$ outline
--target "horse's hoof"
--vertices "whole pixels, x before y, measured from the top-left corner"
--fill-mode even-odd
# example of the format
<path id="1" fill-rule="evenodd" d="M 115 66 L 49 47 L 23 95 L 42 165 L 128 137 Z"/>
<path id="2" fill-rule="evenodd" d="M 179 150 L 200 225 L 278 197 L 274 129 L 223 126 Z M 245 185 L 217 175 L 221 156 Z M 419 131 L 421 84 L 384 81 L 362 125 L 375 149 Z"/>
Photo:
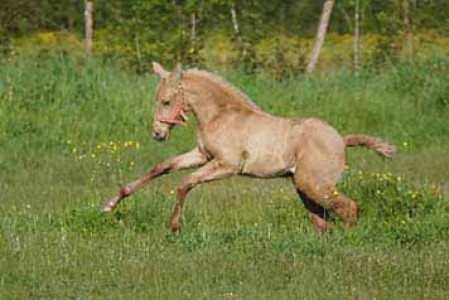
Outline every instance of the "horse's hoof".
<path id="1" fill-rule="evenodd" d="M 107 207 L 102 208 L 101 211 L 101 212 L 106 213 L 111 212 L 114 210 L 111 208 L 106 206 Z"/>
<path id="2" fill-rule="evenodd" d="M 108 204 L 100 211 L 107 213 L 105 212 L 112 212 L 115 208 L 115 206 Z"/>
<path id="3" fill-rule="evenodd" d="M 179 224 L 175 225 L 172 225 L 172 232 L 174 236 L 178 236 L 180 233 L 180 228 Z"/>

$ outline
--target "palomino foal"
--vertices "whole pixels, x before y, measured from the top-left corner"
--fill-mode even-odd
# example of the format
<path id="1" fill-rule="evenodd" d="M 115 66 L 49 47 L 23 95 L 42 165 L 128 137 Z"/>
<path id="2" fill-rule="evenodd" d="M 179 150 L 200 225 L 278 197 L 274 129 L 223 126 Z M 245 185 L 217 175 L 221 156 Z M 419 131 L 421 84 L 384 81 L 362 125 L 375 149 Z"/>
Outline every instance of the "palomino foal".
<path id="1" fill-rule="evenodd" d="M 377 138 L 363 135 L 340 136 L 335 129 L 322 120 L 314 118 L 290 119 L 272 116 L 262 111 L 240 91 L 218 77 L 205 71 L 195 70 L 183 70 L 179 63 L 171 73 L 157 63 L 153 63 L 154 72 L 159 76 L 160 80 L 156 95 L 156 104 L 153 123 L 153 138 L 158 141 L 168 140 L 171 128 L 187 121 L 186 113 L 191 112 L 198 120 L 197 146 L 190 152 L 165 160 L 143 176 L 123 187 L 118 194 L 106 203 L 104 211 L 112 211 L 123 198 L 127 197 L 151 180 L 162 175 L 185 169 L 199 168 L 183 178 L 177 190 L 177 196 L 170 220 L 173 233 L 180 231 L 180 217 L 184 201 L 189 191 L 198 184 L 238 175 L 245 175 L 262 178 L 285 176 L 291 177 L 313 223 L 320 232 L 326 231 L 332 224 L 327 220 L 328 210 L 332 210 L 348 225 L 356 224 L 358 217 L 358 205 L 343 194 L 336 192 L 335 187 L 345 168 L 346 146 L 367 146 L 383 156 L 390 157 L 394 154 L 394 147 Z"/>

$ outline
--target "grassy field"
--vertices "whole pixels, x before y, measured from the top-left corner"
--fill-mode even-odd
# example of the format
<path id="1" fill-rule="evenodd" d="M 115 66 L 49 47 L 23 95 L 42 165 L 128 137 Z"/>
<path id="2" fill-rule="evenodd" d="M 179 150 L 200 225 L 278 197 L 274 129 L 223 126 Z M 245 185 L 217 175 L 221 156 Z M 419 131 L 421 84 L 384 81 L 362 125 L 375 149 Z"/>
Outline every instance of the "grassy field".
<path id="1" fill-rule="evenodd" d="M 163 159 L 190 149 L 195 143 L 195 124 L 175 129 L 171 141 L 164 144 L 151 141 L 150 132 L 156 77 L 151 75 L 139 76 L 102 63 L 87 63 L 73 56 L 62 55 L 49 58 L 32 58 L 0 63 L 0 299 L 365 299 L 441 299 L 449 296 L 449 156 L 449 60 L 438 58 L 412 65 L 401 65 L 378 71 L 364 71 L 358 79 L 343 70 L 307 78 L 297 78 L 281 83 L 272 81 L 268 76 L 247 77 L 237 72 L 220 74 L 249 94 L 265 111 L 282 116 L 321 116 L 343 133 L 362 133 L 380 136 L 397 145 L 399 153 L 393 161 L 384 161 L 371 152 L 361 149 L 350 149 L 350 168 L 339 188 L 361 205 L 361 219 L 357 227 L 345 231 L 340 225 L 330 234 L 320 237 L 315 233 L 302 204 L 289 181 L 284 179 L 264 180 L 236 178 L 200 186 L 189 195 L 182 221 L 183 231 L 179 237 L 172 237 L 168 222 L 176 186 L 182 174 L 175 174 L 160 179 L 124 202 L 114 214 L 99 213 L 103 203 L 123 184 L 135 178 Z"/>

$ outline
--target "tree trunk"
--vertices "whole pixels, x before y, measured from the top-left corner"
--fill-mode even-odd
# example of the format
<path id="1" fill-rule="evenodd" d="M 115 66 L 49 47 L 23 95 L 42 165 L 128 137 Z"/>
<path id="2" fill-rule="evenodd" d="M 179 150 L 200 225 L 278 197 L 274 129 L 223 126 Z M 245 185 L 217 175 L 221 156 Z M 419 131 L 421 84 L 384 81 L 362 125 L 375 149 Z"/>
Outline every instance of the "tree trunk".
<path id="1" fill-rule="evenodd" d="M 324 41 L 333 7 L 335 3 L 335 0 L 327 0 L 324 4 L 316 37 L 309 62 L 306 69 L 306 72 L 309 73 L 313 72 L 315 70 L 318 59 L 322 45 Z"/>
<path id="2" fill-rule="evenodd" d="M 243 44 L 243 42 L 240 30 L 239 31 L 239 26 L 236 13 L 235 6 L 236 5 L 232 4 L 231 9 L 231 13 L 232 21 L 239 49 L 241 53 L 241 56 L 244 57 L 246 56 L 246 50 Z"/>
<path id="3" fill-rule="evenodd" d="M 358 76 L 359 72 L 360 56 L 359 58 L 360 52 L 360 41 L 359 20 L 360 19 L 359 12 L 359 0 L 355 0 L 355 5 L 354 24 L 354 46 L 353 44 L 354 59 L 353 63 L 355 76 Z"/>
<path id="4" fill-rule="evenodd" d="M 136 55 L 137 59 L 138 67 L 139 72 L 142 73 L 143 71 L 142 57 L 141 54 L 140 45 L 138 36 L 136 34 L 135 39 Z"/>
<path id="5" fill-rule="evenodd" d="M 402 0 L 403 22 L 404 31 L 406 44 L 407 52 L 407 57 L 410 63 L 411 61 L 412 63 L 413 55 L 413 47 L 411 22 L 410 13 L 410 0 Z"/>
<path id="6" fill-rule="evenodd" d="M 191 52 L 196 52 L 196 26 L 197 22 L 196 18 L 196 14 L 193 12 L 191 15 L 191 37 L 190 35 L 191 41 Z"/>
<path id="7" fill-rule="evenodd" d="M 88 0 L 86 0 L 85 3 L 85 49 L 87 58 L 91 58 L 92 56 L 92 50 L 93 30 L 93 16 L 92 18 L 93 12 L 93 2 Z"/>

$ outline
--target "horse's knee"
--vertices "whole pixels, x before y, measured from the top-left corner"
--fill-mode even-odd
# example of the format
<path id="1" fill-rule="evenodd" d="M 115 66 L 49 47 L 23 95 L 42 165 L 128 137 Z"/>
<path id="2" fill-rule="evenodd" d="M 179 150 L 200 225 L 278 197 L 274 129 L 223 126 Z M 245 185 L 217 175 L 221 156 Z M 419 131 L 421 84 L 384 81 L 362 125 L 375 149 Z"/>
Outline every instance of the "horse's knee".
<path id="1" fill-rule="evenodd" d="M 191 176 L 187 176 L 189 177 L 184 178 L 178 186 L 177 188 L 178 200 L 181 196 L 182 199 L 191 189 L 193 189 L 198 182 L 193 178 Z"/>
<path id="2" fill-rule="evenodd" d="M 184 199 L 187 194 L 193 187 L 193 185 L 192 184 L 184 183 L 180 185 L 179 185 L 177 189 L 178 200 L 179 199 L 181 199 L 181 202 Z"/>
<path id="3" fill-rule="evenodd" d="M 126 186 L 120 189 L 120 194 L 123 198 L 126 197 L 130 196 L 132 193 L 132 189 L 130 187 Z"/>

